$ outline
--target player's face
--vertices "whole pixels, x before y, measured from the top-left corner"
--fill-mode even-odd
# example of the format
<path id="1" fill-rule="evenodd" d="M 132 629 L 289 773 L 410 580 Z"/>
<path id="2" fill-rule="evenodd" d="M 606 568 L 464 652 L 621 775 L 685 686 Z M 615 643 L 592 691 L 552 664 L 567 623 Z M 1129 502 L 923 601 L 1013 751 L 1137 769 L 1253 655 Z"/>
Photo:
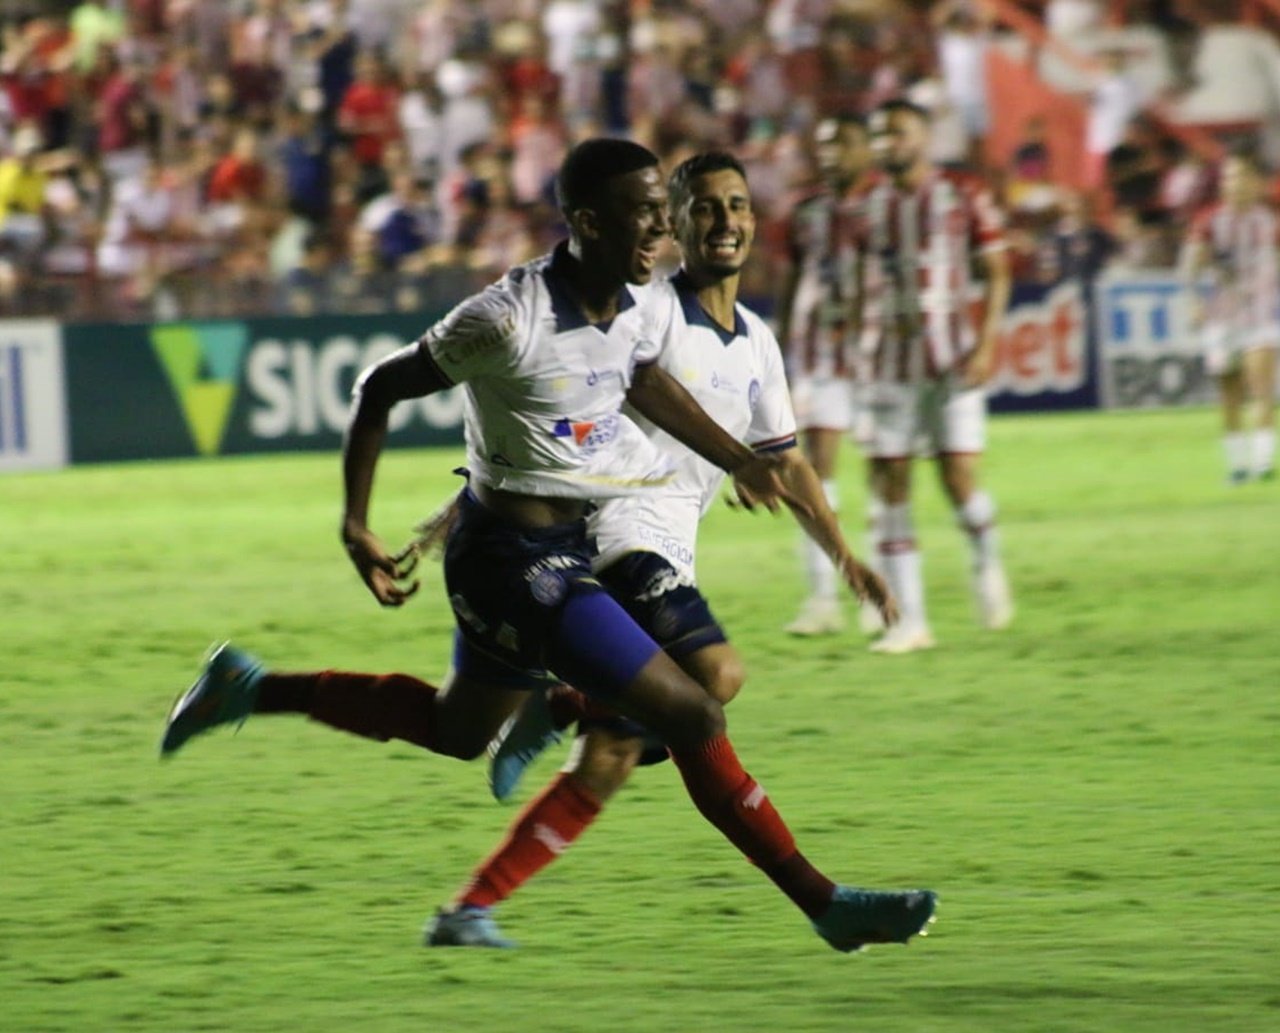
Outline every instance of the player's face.
<path id="1" fill-rule="evenodd" d="M 928 126 L 926 121 L 911 111 L 878 112 L 871 122 L 871 144 L 877 161 L 888 173 L 895 174 L 906 172 L 922 160 L 925 154 L 928 141 Z"/>
<path id="2" fill-rule="evenodd" d="M 869 139 L 866 130 L 860 125 L 855 123 L 843 124 L 830 120 L 820 124 L 815 134 L 815 149 L 819 170 L 825 180 L 835 186 L 844 186 L 857 180 L 872 163 Z"/>
<path id="3" fill-rule="evenodd" d="M 724 169 L 706 173 L 691 180 L 689 198 L 676 214 L 676 230 L 685 265 L 692 274 L 720 278 L 736 274 L 746 262 L 755 233 L 755 218 L 746 181 L 735 169 Z"/>
<path id="4" fill-rule="evenodd" d="M 1233 157 L 1223 164 L 1221 174 L 1221 191 L 1223 199 L 1229 204 L 1241 206 L 1252 204 L 1257 198 L 1257 178 L 1248 162 Z"/>
<path id="5" fill-rule="evenodd" d="M 659 257 L 662 241 L 671 232 L 666 189 L 661 171 L 655 166 L 612 178 L 605 188 L 605 194 L 597 213 L 597 254 L 622 281 L 640 284 L 649 282 Z"/>

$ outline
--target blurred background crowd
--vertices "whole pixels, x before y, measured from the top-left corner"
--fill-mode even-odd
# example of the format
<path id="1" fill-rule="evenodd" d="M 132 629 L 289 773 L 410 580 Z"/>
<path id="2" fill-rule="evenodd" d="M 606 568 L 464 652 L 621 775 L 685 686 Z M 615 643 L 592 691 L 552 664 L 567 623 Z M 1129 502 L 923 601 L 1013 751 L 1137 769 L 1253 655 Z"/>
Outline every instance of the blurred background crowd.
<path id="1" fill-rule="evenodd" d="M 682 0 L 0 0 L 0 314 L 117 319 L 437 309 L 549 246 L 560 231 L 551 182 L 566 145 L 589 135 L 626 134 L 654 148 L 669 163 L 705 147 L 730 147 L 746 161 L 760 217 L 759 250 L 745 293 L 765 307 L 783 255 L 791 199 L 815 180 L 811 129 L 824 114 L 866 110 L 903 94 L 933 111 L 935 158 L 989 178 L 1010 213 L 1018 277 L 1043 280 L 1094 274 L 1107 262 L 1152 269 L 1171 266 L 1189 217 L 1214 196 L 1216 156 L 1244 139 L 1274 168 L 1280 122 L 1280 0 Z M 1083 113 L 1077 140 L 1066 134 L 1051 108 L 1005 111 L 986 71 L 992 53 L 1022 63 L 1049 97 L 1065 98 Z"/>

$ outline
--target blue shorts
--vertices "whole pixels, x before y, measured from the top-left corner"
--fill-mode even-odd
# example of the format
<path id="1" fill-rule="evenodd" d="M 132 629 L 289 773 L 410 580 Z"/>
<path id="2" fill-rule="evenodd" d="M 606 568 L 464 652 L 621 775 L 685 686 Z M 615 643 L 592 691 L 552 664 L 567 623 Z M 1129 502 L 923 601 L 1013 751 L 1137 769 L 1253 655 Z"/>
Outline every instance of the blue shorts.
<path id="1" fill-rule="evenodd" d="M 530 529 L 507 521 L 482 505 L 467 488 L 459 498 L 460 515 L 446 542 L 444 558 L 445 583 L 456 624 L 454 667 L 461 675 L 514 688 L 532 689 L 563 680 L 583 691 L 607 698 L 628 686 L 660 648 L 608 593 L 591 572 L 592 552 L 584 522 Z"/>
<path id="2" fill-rule="evenodd" d="M 727 637 L 691 577 L 680 572 L 658 553 L 637 551 L 625 555 L 597 574 L 599 580 L 630 616 L 672 657 L 679 658 L 695 652 L 708 645 L 726 642 Z"/>
<path id="3" fill-rule="evenodd" d="M 686 656 L 707 646 L 727 642 L 727 636 L 713 615 L 707 602 L 690 576 L 683 574 L 659 554 L 638 550 L 628 554 L 598 573 L 599 579 L 630 616 L 674 658 Z M 580 729 L 599 727 L 621 736 L 646 738 L 646 745 L 640 763 L 646 765 L 659 762 L 667 757 L 666 748 L 639 723 L 620 715 L 580 722 Z"/>

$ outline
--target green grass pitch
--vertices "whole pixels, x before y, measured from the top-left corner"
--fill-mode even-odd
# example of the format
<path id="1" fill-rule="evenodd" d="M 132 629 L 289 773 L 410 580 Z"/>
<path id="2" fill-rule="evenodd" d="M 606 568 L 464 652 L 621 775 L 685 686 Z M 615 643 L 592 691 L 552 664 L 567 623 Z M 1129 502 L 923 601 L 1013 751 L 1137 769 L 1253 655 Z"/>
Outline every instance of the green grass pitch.
<path id="1" fill-rule="evenodd" d="M 338 462 L 332 454 L 84 469 L 0 478 L 0 1030 L 16 1033 L 247 1031 L 511 1033 L 1074 1031 L 1277 1031 L 1280 1012 L 1280 483 L 1223 486 L 1213 412 L 1169 412 L 995 419 L 986 480 L 998 499 L 1019 618 L 1007 633 L 980 633 L 970 619 L 964 548 L 926 465 L 918 471 L 918 515 L 938 651 L 901 658 L 868 656 L 855 632 L 813 643 L 780 635 L 802 593 L 791 521 L 716 510 L 704 527 L 700 572 L 705 591 L 745 656 L 751 676 L 729 719 L 737 746 L 817 863 L 846 882 L 936 887 L 941 915 L 930 939 L 850 957 L 827 949 L 800 915 L 693 812 L 670 765 L 643 771 L 566 857 L 502 909 L 503 929 L 523 945 L 517 952 L 423 950 L 419 928 L 499 835 L 513 811 L 488 800 L 483 770 L 395 745 L 377 746 L 290 718 L 261 718 L 198 741 L 164 765 L 155 754 L 163 716 L 211 640 L 229 636 L 280 667 L 407 670 L 438 679 L 448 659 L 450 621 L 435 569 L 411 606 L 383 613 L 365 593 L 337 546 Z M 451 485 L 451 452 L 399 452 L 385 456 L 375 499 L 374 528 L 396 543 Z M 847 525 L 860 545 L 861 479 L 850 449 L 842 473 Z M 539 762 L 537 782 L 556 770 L 559 755 Z"/>

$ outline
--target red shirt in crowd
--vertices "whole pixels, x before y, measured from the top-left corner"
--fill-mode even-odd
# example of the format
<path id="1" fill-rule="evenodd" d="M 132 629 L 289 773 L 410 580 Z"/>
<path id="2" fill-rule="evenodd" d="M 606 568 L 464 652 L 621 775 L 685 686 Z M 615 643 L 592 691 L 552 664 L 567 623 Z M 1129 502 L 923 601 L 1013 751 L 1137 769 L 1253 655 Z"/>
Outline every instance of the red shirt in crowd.
<path id="1" fill-rule="evenodd" d="M 381 160 L 385 144 L 399 136 L 397 91 L 393 87 L 367 82 L 355 82 L 347 89 L 339 109 L 339 125 L 353 135 L 353 154 L 361 164 L 377 164 Z"/>

